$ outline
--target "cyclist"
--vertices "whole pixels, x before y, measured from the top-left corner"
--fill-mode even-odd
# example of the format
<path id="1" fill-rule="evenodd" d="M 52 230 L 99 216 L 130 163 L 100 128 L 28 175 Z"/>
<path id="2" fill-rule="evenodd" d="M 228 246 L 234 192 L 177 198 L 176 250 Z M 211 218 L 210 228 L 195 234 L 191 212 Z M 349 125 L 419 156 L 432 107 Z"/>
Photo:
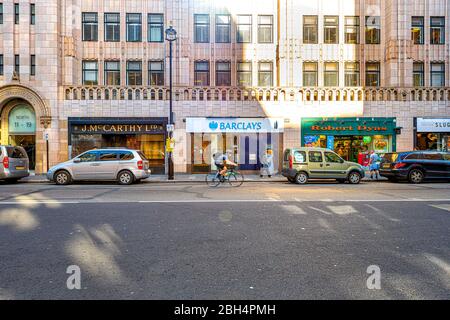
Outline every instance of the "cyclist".
<path id="1" fill-rule="evenodd" d="M 228 168 L 232 166 L 237 167 L 238 165 L 229 159 L 228 155 L 225 153 L 226 154 L 219 153 L 215 153 L 213 156 L 215 161 L 215 165 L 218 167 L 219 171 L 219 176 L 224 177 L 225 177 L 227 172 L 228 172 Z"/>

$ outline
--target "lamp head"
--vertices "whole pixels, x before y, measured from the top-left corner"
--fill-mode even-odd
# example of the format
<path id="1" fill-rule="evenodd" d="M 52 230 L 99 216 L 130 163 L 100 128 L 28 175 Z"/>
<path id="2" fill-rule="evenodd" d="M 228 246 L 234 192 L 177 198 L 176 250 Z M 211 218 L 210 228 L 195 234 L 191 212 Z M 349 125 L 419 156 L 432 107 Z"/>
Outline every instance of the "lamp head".
<path id="1" fill-rule="evenodd" d="M 177 40 L 177 33 L 175 29 L 171 26 L 165 31 L 166 36 L 166 40 L 171 42 Z"/>

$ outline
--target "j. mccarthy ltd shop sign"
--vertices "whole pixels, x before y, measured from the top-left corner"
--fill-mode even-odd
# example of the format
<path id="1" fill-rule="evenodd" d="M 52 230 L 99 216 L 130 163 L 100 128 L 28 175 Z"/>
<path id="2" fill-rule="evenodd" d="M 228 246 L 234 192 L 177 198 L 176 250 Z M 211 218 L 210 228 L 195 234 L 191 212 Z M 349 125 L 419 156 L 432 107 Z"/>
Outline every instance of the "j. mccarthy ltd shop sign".
<path id="1" fill-rule="evenodd" d="M 192 133 L 269 133 L 280 133 L 284 131 L 284 119 L 278 118 L 186 118 L 186 131 Z"/>

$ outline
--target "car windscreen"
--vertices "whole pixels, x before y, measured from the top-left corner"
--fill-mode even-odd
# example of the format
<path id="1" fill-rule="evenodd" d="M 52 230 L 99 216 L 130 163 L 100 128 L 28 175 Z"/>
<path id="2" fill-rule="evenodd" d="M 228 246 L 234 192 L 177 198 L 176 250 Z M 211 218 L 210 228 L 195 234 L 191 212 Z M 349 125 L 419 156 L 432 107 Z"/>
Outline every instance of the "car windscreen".
<path id="1" fill-rule="evenodd" d="M 12 158 L 19 159 L 27 158 L 27 156 L 25 152 L 20 148 L 16 147 L 8 147 L 6 148 L 8 155 L 8 157 Z"/>

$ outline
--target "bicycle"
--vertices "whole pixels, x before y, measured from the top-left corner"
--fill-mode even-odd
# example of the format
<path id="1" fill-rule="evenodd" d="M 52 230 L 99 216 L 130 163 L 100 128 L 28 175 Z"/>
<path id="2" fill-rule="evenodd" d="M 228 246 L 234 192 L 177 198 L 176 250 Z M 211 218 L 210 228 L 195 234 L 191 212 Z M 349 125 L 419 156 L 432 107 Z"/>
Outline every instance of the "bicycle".
<path id="1" fill-rule="evenodd" d="M 220 171 L 214 172 L 216 173 L 213 172 L 207 175 L 206 176 L 205 180 L 208 186 L 212 187 L 216 187 L 220 185 L 220 184 L 227 183 L 227 182 L 233 187 L 240 187 L 244 182 L 244 176 L 238 171 L 234 168 L 230 168 L 224 176 L 220 174 Z"/>

